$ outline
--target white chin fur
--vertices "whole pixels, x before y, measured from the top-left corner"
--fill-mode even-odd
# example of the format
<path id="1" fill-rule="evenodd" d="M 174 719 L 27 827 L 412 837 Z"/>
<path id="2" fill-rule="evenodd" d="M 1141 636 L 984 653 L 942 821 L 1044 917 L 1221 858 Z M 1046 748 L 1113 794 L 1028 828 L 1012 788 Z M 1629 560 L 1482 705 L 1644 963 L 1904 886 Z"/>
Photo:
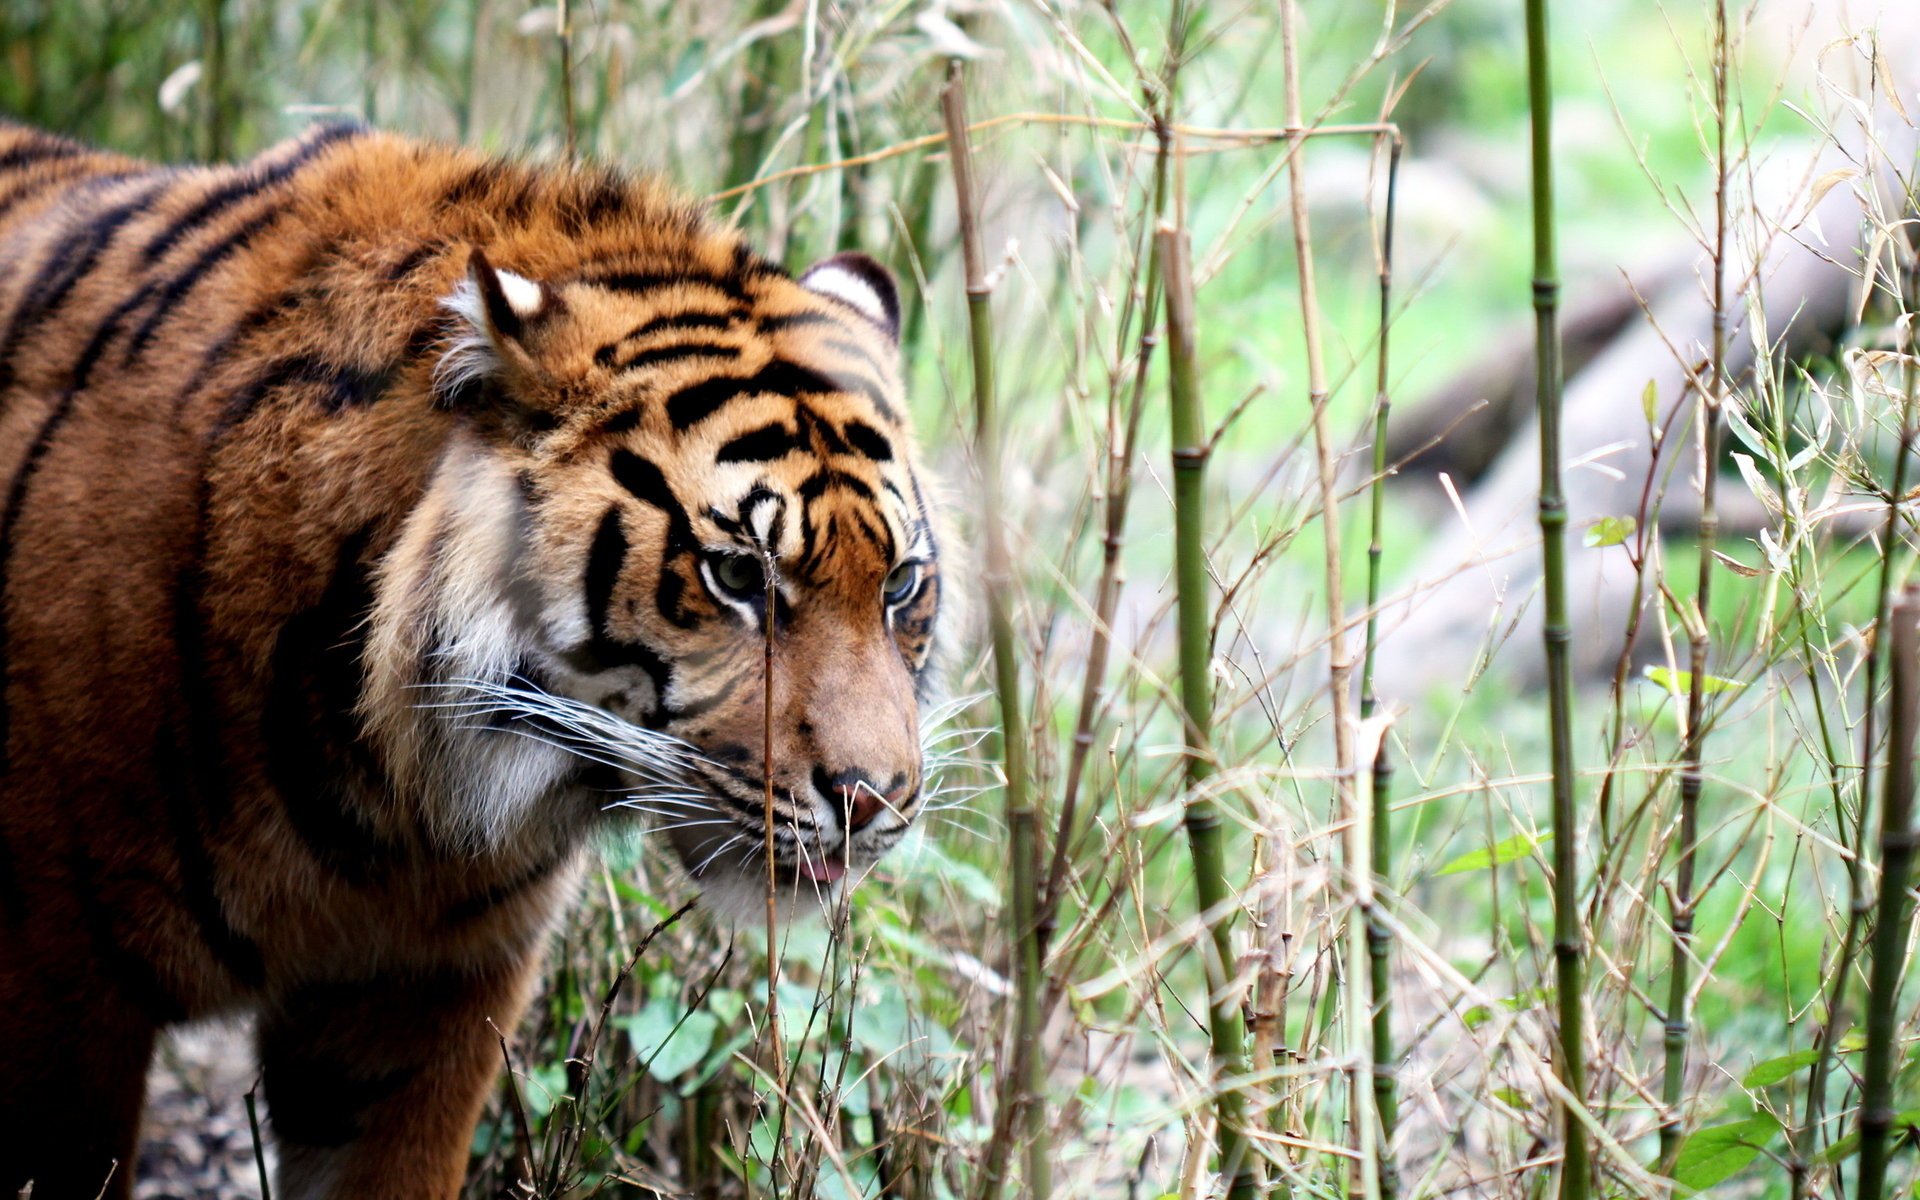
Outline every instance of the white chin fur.
<path id="1" fill-rule="evenodd" d="M 764 928 L 767 922 L 767 881 L 761 873 L 716 871 L 697 881 L 703 907 L 719 920 L 753 928 Z M 777 885 L 774 892 L 776 925 L 781 928 L 795 921 L 804 922 L 823 919 L 842 901 L 854 876 L 850 875 L 830 883 L 815 883 L 805 880 Z"/>

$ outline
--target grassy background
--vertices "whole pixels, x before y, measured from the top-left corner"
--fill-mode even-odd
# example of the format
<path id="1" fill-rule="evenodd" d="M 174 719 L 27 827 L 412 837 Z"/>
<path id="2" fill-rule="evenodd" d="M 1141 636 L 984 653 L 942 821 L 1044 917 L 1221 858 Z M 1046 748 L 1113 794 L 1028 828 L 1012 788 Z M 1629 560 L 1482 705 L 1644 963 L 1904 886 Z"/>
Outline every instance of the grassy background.
<path id="1" fill-rule="evenodd" d="M 1139 121 L 1142 78 L 1160 71 L 1168 25 L 1161 4 L 574 3 L 564 69 L 554 9 L 483 1 L 32 1 L 0 8 L 0 112 L 114 147 L 171 160 L 247 155 L 326 113 L 548 160 L 565 154 L 568 80 L 578 149 L 712 194 L 796 167 L 816 168 L 715 202 L 792 267 L 852 245 L 893 262 L 917 309 L 905 344 L 919 426 L 965 518 L 971 511 L 964 309 L 947 163 L 936 145 L 837 168 L 940 129 L 937 89 L 951 55 L 967 54 L 973 118 L 1031 114 L 978 134 L 1010 458 L 1006 487 L 1038 792 L 1052 814 L 1075 727 L 1096 580 L 1110 407 L 1126 405 L 1139 330 L 1124 297 L 1140 288 L 1153 147 L 1141 132 L 1082 120 Z M 956 710 L 944 735 L 949 794 L 836 924 L 790 930 L 782 957 L 786 1065 L 765 1051 L 758 941 L 683 919 L 622 975 L 630 949 L 684 892 L 641 837 L 612 847 L 554 954 L 558 968 L 475 1148 L 474 1196 L 517 1182 L 537 1194 L 980 1196 L 1008 1030 L 1007 874 L 990 703 Z M 1202 384 L 1212 420 L 1253 397 L 1220 437 L 1213 467 L 1215 578 L 1232 582 L 1215 638 L 1219 749 L 1241 943 L 1240 985 L 1266 965 L 1285 975 L 1287 1055 L 1253 1088 L 1270 1166 L 1304 1196 L 1357 1190 L 1349 1158 L 1354 974 L 1338 940 L 1352 901 L 1329 779 L 1315 514 L 1299 301 L 1280 144 L 1209 144 L 1179 171 L 1197 267 Z M 1721 672 L 1744 686 L 1722 704 L 1708 749 L 1700 981 L 1687 1077 L 1692 1183 L 1786 1195 L 1786 1133 L 1804 1110 L 1804 1070 L 1754 1084 L 1750 1069 L 1811 1047 L 1847 901 L 1840 853 L 1857 790 L 1861 629 L 1872 618 L 1875 550 L 1812 541 L 1795 571 L 1721 576 L 1712 613 Z M 1173 712 L 1164 362 L 1150 363 L 1112 664 L 1047 979 L 1060 999 L 1042 1036 L 1056 1193 L 1089 1196 L 1205 1194 L 1208 1093 L 1202 976 Z M 1495 672 L 1459 693 L 1401 701 L 1392 868 L 1381 883 L 1400 930 L 1392 996 L 1404 1124 L 1391 1150 L 1403 1195 L 1542 1195 L 1556 1161 L 1543 1059 L 1552 1020 L 1542 704 Z M 1393 392 L 1414 398 L 1525 317 L 1528 261 L 1523 49 L 1517 4 L 1457 0 L 1420 9 L 1311 4 L 1303 27 L 1306 107 L 1319 121 L 1369 122 L 1391 95 L 1408 144 L 1397 234 Z M 1593 938 L 1593 1104 L 1620 1152 L 1601 1156 L 1606 1194 L 1658 1193 L 1624 1164 L 1654 1162 L 1667 939 L 1662 888 L 1673 836 L 1679 705 L 1660 686 L 1635 678 L 1617 698 L 1586 681 L 1579 741 Z M 1561 239 L 1571 294 L 1617 267 L 1692 255 L 1660 189 L 1703 203 L 1712 184 L 1702 120 L 1707 17 L 1694 6 L 1596 0 L 1555 14 Z M 1365 451 L 1372 394 L 1381 162 L 1368 139 L 1325 140 L 1307 155 L 1339 443 Z M 1179 86 L 1179 119 L 1192 126 L 1270 129 L 1282 124 L 1281 22 L 1271 5 L 1201 5 Z M 1811 136 L 1793 114 L 1767 104 L 1783 65 L 1774 38 L 1741 50 L 1746 128 L 1765 143 Z M 1863 498 L 1889 465 L 1871 446 L 1877 411 L 1841 430 L 1802 474 L 1815 487 L 1848 467 Z M 1390 588 L 1439 519 L 1428 491 L 1389 492 L 1385 560 Z M 1780 404 L 1807 425 L 1839 385 L 1830 364 L 1801 386 L 1741 394 L 1752 413 Z M 1692 587 L 1694 550 L 1681 536 L 1663 549 L 1669 623 Z M 1631 735 L 1612 775 L 1616 824 L 1597 815 L 1616 699 Z M 1349 598 L 1363 579 L 1364 503 L 1342 512 Z M 987 686 L 970 650 L 954 683 L 963 697 Z M 1814 1140 L 1844 1161 L 1846 1125 L 1835 1118 Z M 1829 1117 L 1848 1112 L 1854 1076 L 1832 1079 Z M 1384 26 L 1405 36 L 1376 56 Z M 1501 658 L 1538 653 L 1522 637 Z"/>

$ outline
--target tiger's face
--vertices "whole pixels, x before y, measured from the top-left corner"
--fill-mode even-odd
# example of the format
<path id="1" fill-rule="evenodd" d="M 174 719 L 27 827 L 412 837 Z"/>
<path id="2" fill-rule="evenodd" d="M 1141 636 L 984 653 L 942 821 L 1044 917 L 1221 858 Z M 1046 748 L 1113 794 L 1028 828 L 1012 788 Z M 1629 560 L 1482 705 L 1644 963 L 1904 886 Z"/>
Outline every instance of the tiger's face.
<path id="1" fill-rule="evenodd" d="M 776 883 L 829 897 L 897 842 L 915 818 L 924 784 L 919 719 L 929 692 L 942 583 L 934 517 L 915 469 L 896 363 L 897 295 L 885 271 L 864 256 L 838 255 L 796 279 L 765 266 L 725 274 L 610 272 L 543 280 L 497 270 L 476 251 L 467 279 L 448 301 L 459 331 L 437 372 L 443 402 L 472 415 L 405 536 L 398 559 L 432 575 L 437 611 L 412 614 L 417 643 L 409 673 L 461 694 L 412 738 L 411 759 L 454 779 L 442 806 L 452 834 L 489 843 L 615 807 L 647 810 L 714 903 L 747 912 L 765 892 L 770 845 Z"/>

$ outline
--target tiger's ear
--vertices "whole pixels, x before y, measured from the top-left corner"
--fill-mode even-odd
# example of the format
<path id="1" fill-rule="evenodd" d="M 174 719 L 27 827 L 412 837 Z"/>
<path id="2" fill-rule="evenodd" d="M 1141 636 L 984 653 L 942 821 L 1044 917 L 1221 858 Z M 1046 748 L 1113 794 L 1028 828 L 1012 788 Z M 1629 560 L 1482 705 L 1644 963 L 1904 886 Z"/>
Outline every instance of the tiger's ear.
<path id="1" fill-rule="evenodd" d="M 900 304 L 897 287 L 891 273 L 872 257 L 856 252 L 845 252 L 833 256 L 815 265 L 802 274 L 799 281 L 803 287 L 852 307 L 880 328 L 891 341 L 897 342 L 900 330 Z"/>
<path id="2" fill-rule="evenodd" d="M 545 377 L 525 345 L 529 333 L 541 322 L 557 315 L 562 306 L 557 295 L 543 283 L 494 267 L 479 247 L 471 249 L 466 277 L 440 303 L 455 317 L 451 342 L 435 370 L 435 391 L 444 407 L 473 408 L 475 393 L 506 393 L 523 404 L 537 404 Z"/>

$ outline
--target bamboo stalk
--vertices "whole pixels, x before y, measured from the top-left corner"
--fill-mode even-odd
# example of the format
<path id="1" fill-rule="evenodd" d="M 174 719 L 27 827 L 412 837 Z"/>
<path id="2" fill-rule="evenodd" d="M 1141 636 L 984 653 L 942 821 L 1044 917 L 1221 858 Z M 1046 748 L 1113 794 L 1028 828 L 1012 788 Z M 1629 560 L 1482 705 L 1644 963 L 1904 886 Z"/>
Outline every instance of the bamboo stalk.
<path id="1" fill-rule="evenodd" d="M 1387 429 L 1390 412 L 1389 348 L 1393 238 L 1401 138 L 1387 138 L 1389 157 L 1379 268 L 1379 299 L 1375 418 L 1370 498 L 1366 622 L 1361 677 L 1360 715 L 1363 721 L 1374 716 L 1377 706 L 1374 679 L 1383 552 L 1384 482 L 1387 472 Z M 1399 1174 L 1391 1143 L 1398 1120 L 1395 1049 L 1392 1031 L 1391 962 L 1392 932 L 1380 918 L 1377 902 L 1367 914 L 1366 937 L 1371 969 L 1373 1092 L 1379 1131 L 1379 1191 L 1384 1200 L 1394 1200 L 1399 1191 Z M 1382 737 L 1374 758 L 1369 805 L 1372 823 L 1370 868 L 1378 887 L 1391 877 L 1391 788 L 1394 769 L 1387 739 Z"/>
<path id="2" fill-rule="evenodd" d="M 1287 166 L 1290 200 L 1324 552 L 1323 562 L 1328 652 L 1328 686 L 1334 754 L 1335 809 L 1347 823 L 1346 866 L 1355 897 L 1346 923 L 1347 1038 L 1353 1067 L 1350 1082 L 1352 1124 L 1363 1193 L 1370 1196 L 1378 1192 L 1373 1103 L 1372 1062 L 1362 1029 L 1370 1010 L 1371 973 L 1360 968 L 1370 955 L 1365 927 L 1373 905 L 1373 857 L 1367 845 L 1373 828 L 1365 797 L 1356 785 L 1352 699 L 1352 661 L 1344 602 L 1339 507 L 1338 449 L 1334 444 L 1327 416 L 1329 391 L 1323 354 L 1304 166 L 1304 143 L 1297 134 L 1290 145 Z M 1284 92 L 1288 128 L 1303 129 L 1298 57 L 1298 0 L 1281 0 Z"/>
<path id="3" fill-rule="evenodd" d="M 1579 912 L 1578 832 L 1573 793 L 1572 704 L 1565 552 L 1567 506 L 1561 482 L 1561 378 L 1552 168 L 1552 113 L 1546 0 L 1526 0 L 1534 256 L 1532 296 L 1536 317 L 1536 392 L 1540 445 L 1539 525 L 1542 539 L 1544 603 L 1543 639 L 1548 681 L 1554 875 L 1554 945 L 1559 1026 L 1554 1066 L 1568 1098 L 1560 1102 L 1558 1118 L 1564 1144 L 1559 1193 L 1563 1200 L 1586 1200 L 1591 1174 L 1588 1134 L 1574 1107 L 1584 1101 L 1584 941 Z"/>
<path id="4" fill-rule="evenodd" d="M 1671 1174 L 1684 1134 L 1687 1048 L 1690 1032 L 1692 942 L 1694 937 L 1696 846 L 1699 836 L 1699 799 L 1703 784 L 1702 753 L 1708 728 L 1707 705 L 1711 643 L 1710 602 L 1718 527 L 1716 500 L 1727 339 L 1725 256 L 1727 236 L 1729 38 L 1724 0 L 1716 0 L 1713 33 L 1713 76 L 1716 140 L 1711 342 L 1705 380 L 1694 385 L 1701 404 L 1698 437 L 1701 504 L 1697 528 L 1698 562 L 1694 603 L 1688 622 L 1690 680 L 1679 789 L 1680 817 L 1677 864 L 1670 899 L 1671 956 L 1668 999 L 1663 1032 L 1665 1055 L 1659 1149 L 1661 1170 Z"/>
<path id="5" fill-rule="evenodd" d="M 1245 1031 L 1239 1002 L 1230 992 L 1235 960 L 1231 935 L 1233 905 L 1227 882 L 1218 806 L 1207 786 L 1215 768 L 1211 746 L 1212 696 L 1209 581 L 1205 559 L 1205 470 L 1210 452 L 1197 382 L 1193 286 L 1185 230 L 1164 225 L 1157 231 L 1163 268 L 1167 319 L 1175 531 L 1175 577 L 1181 699 L 1188 747 L 1185 763 L 1185 826 L 1194 867 L 1196 898 L 1209 931 L 1205 962 L 1219 1166 L 1229 1200 L 1252 1200 L 1261 1192 L 1258 1165 L 1245 1136 L 1245 1096 L 1235 1077 L 1246 1073 Z"/>
<path id="6" fill-rule="evenodd" d="M 1908 930 L 1907 890 L 1916 841 L 1913 825 L 1915 736 L 1920 726 L 1920 585 L 1909 584 L 1892 607 L 1889 650 L 1890 696 L 1888 764 L 1884 784 L 1880 834 L 1881 874 L 1872 943 L 1859 1123 L 1860 1155 L 1856 1189 L 1859 1200 L 1881 1200 L 1885 1194 L 1891 1130 L 1894 1120 L 1893 1073 L 1898 1050 L 1898 1002 Z"/>
<path id="7" fill-rule="evenodd" d="M 1002 739 L 1012 892 L 1007 933 L 1016 971 L 1015 1025 L 1007 1072 L 1001 1078 L 999 1109 L 980 1179 L 980 1200 L 995 1200 L 1004 1185 L 1007 1159 L 1018 1130 L 1025 1149 L 1024 1196 L 1044 1200 L 1050 1194 L 1051 1168 L 1041 1093 L 1045 1066 L 1037 1045 L 1042 963 L 1038 937 L 1038 817 L 1030 795 L 1025 723 L 1020 690 L 1020 673 L 1009 599 L 1012 574 L 1003 518 L 1003 483 L 993 357 L 991 291 L 983 255 L 965 109 L 963 66 L 955 61 L 941 95 L 956 194 L 966 286 L 975 407 L 974 447 L 982 478 L 982 518 L 986 546 L 984 580 Z"/>

